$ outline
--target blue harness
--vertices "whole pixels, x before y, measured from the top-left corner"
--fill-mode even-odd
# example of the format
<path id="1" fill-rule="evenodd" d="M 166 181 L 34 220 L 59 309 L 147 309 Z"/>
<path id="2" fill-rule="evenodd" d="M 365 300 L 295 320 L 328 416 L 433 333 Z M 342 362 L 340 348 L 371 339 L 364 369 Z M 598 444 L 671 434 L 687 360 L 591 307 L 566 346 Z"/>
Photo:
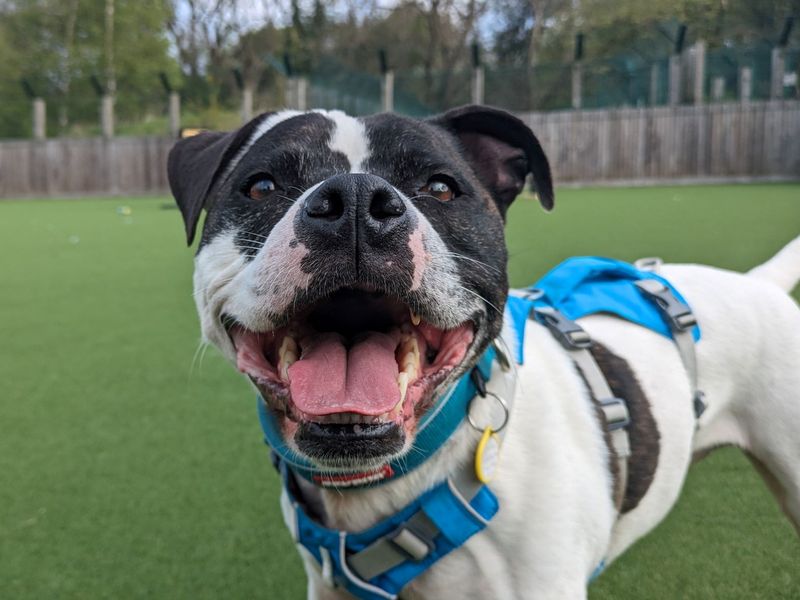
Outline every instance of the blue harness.
<path id="1" fill-rule="evenodd" d="M 654 280 L 664 285 L 679 303 L 688 309 L 688 305 L 680 294 L 667 280 L 652 272 L 641 270 L 626 262 L 602 257 L 574 257 L 564 261 L 546 274 L 542 279 L 519 294 L 510 295 L 505 309 L 511 318 L 517 341 L 518 354 L 516 358 L 519 364 L 523 364 L 523 348 L 525 324 L 533 308 L 552 307 L 568 319 L 573 321 L 592 314 L 605 313 L 619 317 L 673 339 L 674 331 L 662 307 L 644 295 L 635 283 L 642 280 Z M 700 328 L 695 325 L 691 331 L 695 341 L 700 339 Z"/>
<path id="2" fill-rule="evenodd" d="M 439 483 L 398 512 L 364 531 L 353 533 L 324 527 L 308 514 L 297 498 L 295 477 L 300 477 L 321 486 L 364 487 L 379 485 L 411 471 L 429 459 L 450 437 L 465 420 L 471 400 L 478 394 L 486 395 L 482 383 L 489 379 L 493 362 L 502 359 L 491 346 L 479 360 L 475 368 L 463 376 L 440 398 L 419 423 L 414 453 L 369 473 L 325 474 L 308 461 L 292 452 L 284 443 L 274 416 L 262 398 L 258 397 L 258 412 L 266 443 L 271 447 L 274 461 L 283 479 L 284 493 L 282 500 L 285 518 L 296 543 L 303 547 L 319 564 L 322 576 L 329 584 L 343 587 L 356 597 L 365 600 L 389 600 L 396 598 L 405 585 L 487 526 L 499 509 L 498 499 L 486 485 L 476 485 L 468 498 L 449 480 Z M 607 312 L 669 337 L 676 331 L 674 321 L 691 312 L 680 294 L 662 277 L 621 261 L 595 257 L 579 257 L 566 260 L 549 272 L 535 285 L 510 295 L 507 300 L 505 318 L 510 320 L 517 342 L 517 363 L 524 364 L 523 347 L 526 320 L 533 318 L 546 324 L 555 335 L 569 336 L 578 327 L 571 321 L 591 314 Z M 376 546 L 390 547 L 400 558 L 391 562 L 390 568 L 361 577 L 354 567 L 359 553 Z M 667 291 L 661 295 L 645 293 L 636 283 L 644 280 L 656 280 Z M 542 317 L 547 310 L 554 310 L 558 323 Z M 700 331 L 691 320 L 690 325 L 693 339 L 699 339 Z M 603 568 L 602 562 L 589 579 L 594 579 Z"/>

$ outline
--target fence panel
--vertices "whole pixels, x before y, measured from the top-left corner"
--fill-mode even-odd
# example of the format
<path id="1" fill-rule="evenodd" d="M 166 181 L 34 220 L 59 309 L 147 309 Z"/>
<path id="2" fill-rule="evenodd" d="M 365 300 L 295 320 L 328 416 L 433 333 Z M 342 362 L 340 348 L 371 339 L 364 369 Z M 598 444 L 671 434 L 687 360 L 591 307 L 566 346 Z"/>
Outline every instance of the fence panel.
<path id="1" fill-rule="evenodd" d="M 549 157 L 557 182 L 585 182 L 662 180 L 711 177 L 718 178 L 777 177 L 800 178 L 800 102 L 792 100 L 691 106 L 526 113 L 517 113 L 536 133 Z M 166 193 L 168 189 L 165 164 L 173 139 L 156 137 L 28 140 L 0 142 L 0 197 L 34 197 L 94 194 Z"/>
<path id="2" fill-rule="evenodd" d="M 598 182 L 606 180 L 662 180 L 692 178 L 722 178 L 773 177 L 800 178 L 800 102 L 792 100 L 689 106 L 536 113 L 517 113 L 533 129 L 549 157 L 557 182 Z"/>
<path id="3" fill-rule="evenodd" d="M 35 197 L 95 194 L 163 193 L 168 190 L 166 175 L 166 157 L 175 140 L 168 138 L 146 137 L 121 137 L 110 139 L 95 138 L 77 139 L 65 138 L 40 141 L 26 140 L 0 142 L 0 197 Z"/>

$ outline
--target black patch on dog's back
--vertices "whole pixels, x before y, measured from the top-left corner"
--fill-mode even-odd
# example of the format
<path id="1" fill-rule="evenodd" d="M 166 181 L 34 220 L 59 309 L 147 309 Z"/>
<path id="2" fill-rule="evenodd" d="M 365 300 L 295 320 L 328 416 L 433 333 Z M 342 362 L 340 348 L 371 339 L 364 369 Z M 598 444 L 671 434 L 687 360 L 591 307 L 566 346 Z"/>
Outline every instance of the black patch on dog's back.
<path id="1" fill-rule="evenodd" d="M 631 454 L 628 460 L 628 478 L 620 512 L 625 513 L 635 509 L 648 490 L 653 480 L 658 463 L 660 448 L 660 435 L 649 402 L 636 377 L 626 360 L 616 355 L 603 345 L 595 342 L 590 351 L 604 375 L 613 394 L 625 400 L 628 406 L 631 422 L 628 428 Z M 611 467 L 615 477 L 619 476 L 617 471 L 616 456 Z M 612 453 L 614 448 L 609 445 Z"/>

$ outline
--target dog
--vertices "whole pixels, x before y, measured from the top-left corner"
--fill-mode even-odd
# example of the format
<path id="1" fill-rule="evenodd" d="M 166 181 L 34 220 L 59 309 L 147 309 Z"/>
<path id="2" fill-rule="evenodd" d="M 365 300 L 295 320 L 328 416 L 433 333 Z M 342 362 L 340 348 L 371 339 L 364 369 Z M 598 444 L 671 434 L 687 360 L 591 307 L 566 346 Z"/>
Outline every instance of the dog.
<path id="1" fill-rule="evenodd" d="M 254 384 L 287 451 L 323 473 L 360 471 L 380 478 L 382 465 L 414 456 L 419 426 L 444 393 L 469 373 L 491 345 L 510 347 L 516 343 L 502 312 L 508 296 L 504 223 L 509 206 L 531 176 L 541 205 L 550 210 L 555 200 L 548 161 L 535 135 L 521 120 L 501 110 L 468 105 L 422 121 L 388 113 L 355 119 L 338 111 L 285 111 L 263 114 L 232 133 L 205 133 L 179 141 L 169 155 L 168 176 L 191 245 L 203 210 L 207 213 L 195 260 L 194 291 L 204 340 L 216 346 Z M 703 331 L 696 348 L 697 369 L 707 408 L 697 421 L 691 405 L 691 383 L 671 340 L 624 320 L 600 313 L 579 321 L 604 352 L 608 382 L 620 379 L 631 403 L 629 470 L 622 500 L 615 497 L 614 450 L 586 383 L 566 351 L 538 321 L 528 321 L 506 430 L 490 486 L 500 508 L 487 527 L 404 585 L 401 598 L 586 598 L 587 582 L 600 563 L 609 563 L 662 520 L 676 501 L 691 462 L 715 448 L 731 444 L 745 450 L 800 533 L 800 311 L 788 293 L 800 278 L 800 237 L 765 264 L 744 275 L 700 265 L 662 265 L 660 273 L 684 295 Z M 331 488 L 297 476 L 291 497 L 326 527 L 347 532 L 366 531 L 472 461 L 482 434 L 463 419 L 450 437 L 419 467 L 380 484 L 348 487 L 345 478 Z M 303 551 L 309 598 L 335 599 L 351 597 L 316 558 Z"/>

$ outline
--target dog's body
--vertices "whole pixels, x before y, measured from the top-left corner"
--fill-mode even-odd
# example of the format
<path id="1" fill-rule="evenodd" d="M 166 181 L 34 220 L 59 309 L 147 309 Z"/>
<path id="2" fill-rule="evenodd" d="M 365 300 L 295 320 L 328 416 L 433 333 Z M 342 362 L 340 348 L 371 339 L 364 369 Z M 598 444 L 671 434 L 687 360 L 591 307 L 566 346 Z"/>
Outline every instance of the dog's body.
<path id="1" fill-rule="evenodd" d="M 527 172 L 533 172 L 544 205 L 552 202 L 547 165 L 540 148 L 517 130 L 522 124 L 494 110 L 471 108 L 444 115 L 430 125 L 391 116 L 356 121 L 339 113 L 282 113 L 258 118 L 239 135 L 186 142 L 170 161 L 170 179 L 192 236 L 202 203 L 210 210 L 196 262 L 195 289 L 204 335 L 248 373 L 282 419 L 283 434 L 299 453 L 329 468 L 376 465 L 413 447 L 415 422 L 440 392 L 474 363 L 484 348 L 499 334 L 511 346 L 516 338 L 496 312 L 507 294 L 501 220 Z M 703 331 L 696 347 L 700 386 L 709 406 L 696 422 L 688 376 L 671 340 L 614 316 L 588 316 L 579 322 L 605 352 L 611 366 L 639 395 L 633 417 L 631 469 L 622 508 L 615 503 L 613 457 L 598 410 L 569 355 L 540 324 L 529 320 L 512 413 L 496 473 L 490 485 L 502 507 L 490 526 L 406 586 L 402 598 L 585 598 L 588 578 L 602 560 L 609 562 L 662 520 L 675 502 L 692 459 L 722 445 L 735 445 L 747 451 L 796 527 L 800 525 L 800 310 L 787 293 L 800 277 L 800 239 L 768 263 L 746 275 L 695 265 L 664 265 L 661 272 L 686 298 Z M 326 489 L 301 481 L 302 499 L 317 510 L 327 527 L 359 532 L 400 509 L 473 457 L 480 433 L 464 424 L 430 460 L 401 478 L 365 489 Z M 397 405 L 361 398 L 367 387 L 348 378 L 385 370 L 388 361 L 355 356 L 359 351 L 397 357 L 401 377 L 408 335 L 416 335 L 430 356 L 416 352 L 408 390 L 401 386 Z M 348 598 L 347 592 L 326 586 L 314 561 L 306 557 L 310 598 Z M 335 388 L 335 359 L 349 372 L 341 390 L 321 400 L 314 376 L 327 375 Z M 371 298 L 386 294 L 411 308 L 411 322 L 437 332 L 418 334 L 387 302 L 374 309 Z M 306 148 L 299 165 L 280 166 L 287 134 Z M 303 170 L 302 182 L 280 187 L 273 169 Z M 352 423 L 381 429 L 370 447 L 351 431 Z M 363 301 L 369 324 L 330 315 L 360 306 Z M 274 200 L 275 209 L 253 208 L 236 191 L 255 201 Z M 440 154 L 424 144 L 441 135 Z M 328 429 L 346 436 L 328 445 Z M 432 195 L 420 200 L 411 194 L 418 188 Z M 374 174 L 341 180 L 345 172 Z M 415 171 L 424 183 L 408 183 Z M 393 390 L 376 374 L 377 386 Z M 459 198 L 469 214 L 457 213 Z M 288 194 L 271 197 L 276 187 Z M 526 168 L 517 168 L 520 151 Z"/>

